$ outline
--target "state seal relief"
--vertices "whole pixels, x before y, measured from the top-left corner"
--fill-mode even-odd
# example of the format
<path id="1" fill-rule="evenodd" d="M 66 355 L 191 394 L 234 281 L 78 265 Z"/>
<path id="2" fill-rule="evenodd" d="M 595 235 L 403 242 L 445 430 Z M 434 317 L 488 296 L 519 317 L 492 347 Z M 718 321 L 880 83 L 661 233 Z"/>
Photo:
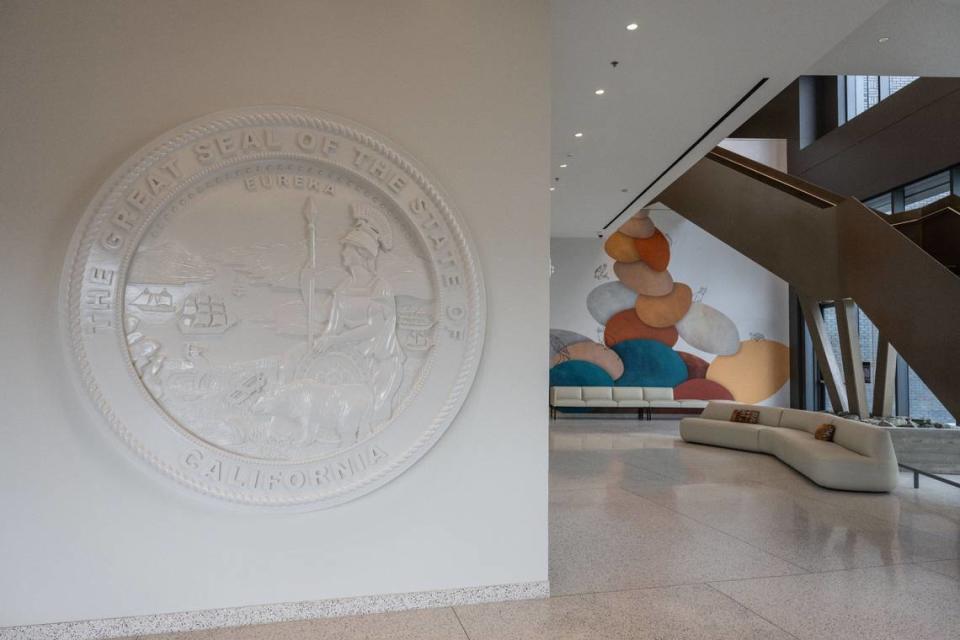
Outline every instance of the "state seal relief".
<path id="1" fill-rule="evenodd" d="M 82 381 L 112 428 L 135 454 L 183 484 L 210 495 L 253 505 L 321 507 L 345 501 L 383 484 L 421 457 L 453 419 L 471 384 L 482 346 L 484 301 L 481 277 L 465 228 L 436 188 L 412 161 L 366 130 L 325 115 L 294 109 L 244 109 L 207 117 L 176 130 L 131 159 L 98 195 L 77 231 L 65 271 L 63 291 L 69 341 Z"/>

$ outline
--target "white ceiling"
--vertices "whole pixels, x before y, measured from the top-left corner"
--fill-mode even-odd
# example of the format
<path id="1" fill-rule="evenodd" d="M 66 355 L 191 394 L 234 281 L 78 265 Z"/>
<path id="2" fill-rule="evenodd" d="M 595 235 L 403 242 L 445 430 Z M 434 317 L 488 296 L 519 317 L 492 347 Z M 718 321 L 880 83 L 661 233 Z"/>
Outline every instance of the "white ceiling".
<path id="1" fill-rule="evenodd" d="M 563 237 L 595 237 L 600 229 L 764 76 L 771 79 L 646 194 L 648 199 L 655 196 L 734 129 L 883 6 L 886 0 L 556 0 L 552 4 L 553 35 L 552 176 L 560 178 L 552 195 L 552 235 Z M 625 27 L 635 21 L 640 27 L 631 33 Z M 646 197 L 630 209 L 627 216 L 646 202 Z M 593 95 L 596 88 L 605 88 L 605 96 Z M 584 132 L 582 139 L 573 138 L 576 131 Z"/>
<path id="2" fill-rule="evenodd" d="M 911 75 L 932 76 L 960 76 L 960 0 L 897 0 L 885 6 L 838 44 L 812 68 L 811 73 L 824 75 L 845 74 Z"/>

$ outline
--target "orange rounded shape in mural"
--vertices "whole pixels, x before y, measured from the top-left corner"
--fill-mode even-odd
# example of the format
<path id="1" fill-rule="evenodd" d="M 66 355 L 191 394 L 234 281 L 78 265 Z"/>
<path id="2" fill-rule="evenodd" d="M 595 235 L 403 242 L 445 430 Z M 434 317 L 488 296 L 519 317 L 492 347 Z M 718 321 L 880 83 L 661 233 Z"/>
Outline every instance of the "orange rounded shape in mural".
<path id="1" fill-rule="evenodd" d="M 641 260 L 634 239 L 619 232 L 615 232 L 607 238 L 604 244 L 604 249 L 608 256 L 619 262 L 626 263 L 631 263 Z"/>
<path id="2" fill-rule="evenodd" d="M 638 214 L 630 219 L 619 228 L 619 232 L 629 237 L 642 239 L 649 238 L 656 232 L 656 228 L 653 222 L 644 211 L 643 215 Z"/>
<path id="3" fill-rule="evenodd" d="M 638 295 L 635 307 L 636 314 L 642 322 L 652 327 L 660 328 L 673 326 L 686 314 L 692 303 L 692 291 L 688 285 L 681 283 L 676 283 L 673 289 L 668 295 L 658 296 Z"/>
<path id="4" fill-rule="evenodd" d="M 633 238 L 633 242 L 640 259 L 648 265 L 652 269 L 656 271 L 663 271 L 667 268 L 670 258 L 670 249 L 668 241 L 661 231 L 656 230 L 653 235 L 647 238 Z"/>
<path id="5" fill-rule="evenodd" d="M 638 318 L 634 309 L 628 309 L 613 315 L 605 326 L 604 341 L 609 348 L 625 340 L 642 339 L 656 340 L 670 347 L 674 346 L 678 340 L 678 333 L 675 327 L 671 326 L 662 328 L 658 328 L 647 325 Z"/>
<path id="6" fill-rule="evenodd" d="M 616 380 L 624 374 L 624 365 L 620 357 L 616 352 L 601 344 L 592 341 L 573 344 L 566 348 L 565 352 L 569 360 L 579 360 L 589 362 L 598 366 L 608 373 L 612 379 Z"/>
<path id="7" fill-rule="evenodd" d="M 699 400 L 734 400 L 733 395 L 723 386 L 713 381 L 701 378 L 694 378 L 684 382 L 674 388 L 674 400 L 681 400 L 688 399 Z"/>
<path id="8" fill-rule="evenodd" d="M 741 343 L 740 351 L 730 356 L 718 356 L 712 361 L 707 371 L 706 378 L 721 385 L 731 392 L 735 401 L 753 404 L 767 399 L 779 390 L 789 379 L 789 348 L 782 343 L 768 340 L 748 340 Z"/>
<path id="9" fill-rule="evenodd" d="M 618 262 L 614 264 L 614 273 L 623 284 L 637 293 L 649 296 L 661 296 L 669 294 L 674 289 L 674 283 L 669 271 L 655 271 L 641 261 L 630 263 Z"/>

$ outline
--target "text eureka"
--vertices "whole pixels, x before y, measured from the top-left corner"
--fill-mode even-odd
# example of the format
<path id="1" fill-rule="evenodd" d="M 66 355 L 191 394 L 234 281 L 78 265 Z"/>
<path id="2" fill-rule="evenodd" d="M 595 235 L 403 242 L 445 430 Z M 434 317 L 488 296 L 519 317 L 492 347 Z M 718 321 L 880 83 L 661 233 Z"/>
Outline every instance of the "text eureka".
<path id="1" fill-rule="evenodd" d="M 296 150 L 321 157 L 331 158 L 349 153 L 347 163 L 359 172 L 368 175 L 402 201 L 409 184 L 408 177 L 390 164 L 358 146 L 341 144 L 340 140 L 309 130 L 281 131 L 265 128 L 230 131 L 201 141 L 193 145 L 190 161 L 201 167 L 223 160 L 270 151 Z M 144 215 L 151 206 L 170 189 L 186 177 L 183 167 L 187 163 L 174 156 L 150 170 L 131 188 L 122 205 L 114 212 L 99 239 L 99 244 L 110 254 L 119 255 L 144 221 Z M 463 287 L 463 278 L 455 246 L 439 213 L 430 201 L 418 194 L 407 200 L 406 206 L 411 218 L 429 241 L 432 254 L 438 268 L 440 283 L 447 289 Z M 115 292 L 110 288 L 115 279 L 116 272 L 108 267 L 94 266 L 87 272 L 82 302 L 84 331 L 89 334 L 112 329 L 112 314 Z M 444 323 L 449 335 L 456 340 L 462 340 L 462 324 L 466 316 L 466 309 L 459 302 L 445 306 Z"/>
<path id="2" fill-rule="evenodd" d="M 193 474 L 226 486 L 272 491 L 281 490 L 300 490 L 306 488 L 327 487 L 344 483 L 355 479 L 368 470 L 380 465 L 389 455 L 378 445 L 374 445 L 364 450 L 360 450 L 346 457 L 330 463 L 320 464 L 306 470 L 299 468 L 290 470 L 282 469 L 263 470 L 252 468 L 241 463 L 220 459 L 205 453 L 199 449 L 190 449 L 181 456 L 180 463 Z"/>
<path id="3" fill-rule="evenodd" d="M 409 183 L 409 177 L 386 161 L 360 146 L 350 145 L 346 152 L 340 140 L 311 130 L 281 131 L 265 128 L 261 129 L 243 129 L 222 133 L 194 144 L 189 162 L 199 169 L 219 162 L 267 152 L 293 151 L 330 159 L 336 158 L 385 187 L 392 194 L 401 200 Z M 111 252 L 122 251 L 128 239 L 135 232 L 145 213 L 154 203 L 187 175 L 183 168 L 188 163 L 177 156 L 173 156 L 148 171 L 130 188 L 123 202 L 112 215 L 109 227 L 100 238 L 101 247 Z M 447 241 L 436 212 L 423 197 L 415 197 L 408 202 L 409 209 L 435 244 L 440 245 Z"/>

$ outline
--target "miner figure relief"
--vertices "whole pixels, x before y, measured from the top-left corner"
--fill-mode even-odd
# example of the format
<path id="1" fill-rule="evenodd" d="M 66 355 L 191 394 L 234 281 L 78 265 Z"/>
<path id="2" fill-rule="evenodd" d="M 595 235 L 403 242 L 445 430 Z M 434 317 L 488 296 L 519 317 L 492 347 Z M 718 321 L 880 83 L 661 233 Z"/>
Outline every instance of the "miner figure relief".
<path id="1" fill-rule="evenodd" d="M 390 224 L 383 212 L 368 203 L 352 202 L 350 209 L 353 225 L 340 240 L 340 259 L 347 276 L 330 291 L 317 290 L 317 217 L 321 214 L 312 198 L 308 197 L 303 210 L 307 225 L 308 256 L 300 279 L 307 326 L 307 348 L 296 374 L 298 395 L 325 396 L 311 400 L 311 419 L 334 428 L 342 446 L 352 444 L 381 428 L 390 419 L 403 376 L 404 355 L 397 338 L 397 304 L 389 283 L 378 275 L 377 260 L 379 254 L 392 248 L 393 238 Z M 331 297 L 327 320 L 321 331 L 315 332 L 315 316 L 320 314 L 319 303 L 326 296 Z M 318 425 L 303 424 L 306 433 L 318 432 Z M 307 420 L 301 409 L 297 420 Z"/>

